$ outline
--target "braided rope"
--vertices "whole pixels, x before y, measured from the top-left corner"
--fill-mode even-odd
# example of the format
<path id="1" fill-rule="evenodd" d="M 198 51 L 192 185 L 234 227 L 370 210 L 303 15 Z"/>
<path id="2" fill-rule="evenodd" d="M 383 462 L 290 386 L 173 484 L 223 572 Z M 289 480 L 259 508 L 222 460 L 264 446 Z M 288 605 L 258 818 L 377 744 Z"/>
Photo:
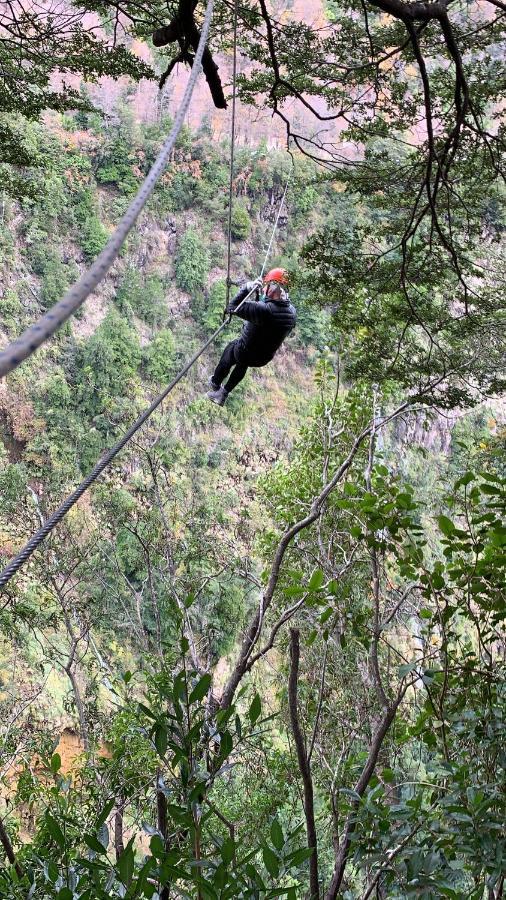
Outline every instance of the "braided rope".
<path id="1" fill-rule="evenodd" d="M 202 28 L 201 36 L 190 75 L 183 98 L 171 131 L 144 182 L 105 247 L 91 266 L 69 290 L 62 299 L 52 307 L 35 323 L 0 353 L 0 377 L 5 376 L 36 351 L 38 347 L 56 332 L 62 325 L 83 303 L 104 277 L 117 257 L 125 240 L 152 193 L 158 180 L 165 168 L 184 121 L 196 82 L 201 70 L 201 60 L 206 43 L 212 17 L 214 0 L 209 0 Z"/>

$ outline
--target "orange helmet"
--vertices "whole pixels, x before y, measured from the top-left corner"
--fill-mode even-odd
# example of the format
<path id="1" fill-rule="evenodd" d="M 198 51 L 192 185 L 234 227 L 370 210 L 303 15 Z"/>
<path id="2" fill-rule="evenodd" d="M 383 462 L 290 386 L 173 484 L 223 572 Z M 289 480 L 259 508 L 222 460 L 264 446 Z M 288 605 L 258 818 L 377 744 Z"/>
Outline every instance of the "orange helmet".
<path id="1" fill-rule="evenodd" d="M 282 268 L 274 268 L 267 273 L 263 278 L 264 284 L 271 282 L 276 282 L 283 285 L 288 285 L 289 280 L 287 271 Z"/>

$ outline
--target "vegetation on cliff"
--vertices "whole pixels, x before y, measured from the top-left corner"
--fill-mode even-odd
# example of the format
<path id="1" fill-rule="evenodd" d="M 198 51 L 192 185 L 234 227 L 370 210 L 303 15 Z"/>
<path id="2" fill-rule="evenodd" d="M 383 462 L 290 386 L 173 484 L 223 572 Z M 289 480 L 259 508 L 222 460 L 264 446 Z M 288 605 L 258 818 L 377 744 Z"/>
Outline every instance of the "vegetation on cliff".
<path id="1" fill-rule="evenodd" d="M 356 142 L 354 158 L 288 124 L 298 151 L 274 253 L 290 272 L 299 318 L 297 332 L 271 366 L 251 373 L 221 411 L 204 399 L 210 359 L 198 366 L 5 590 L 0 606 L 1 738 L 0 896 L 10 900 L 98 900 L 102 898 L 297 898 L 440 897 L 500 900 L 505 886 L 504 601 L 506 472 L 504 466 L 502 248 L 495 52 L 504 15 L 481 8 L 381 1 L 328 7 L 325 28 L 273 19 L 262 1 L 240 9 L 239 39 L 253 66 L 240 76 L 241 97 L 285 115 L 284 98 L 324 101 L 348 127 L 342 139 Z M 7 559 L 221 321 L 225 297 L 228 153 L 204 124 L 194 133 L 184 128 L 169 166 L 114 268 L 81 312 L 0 386 L 0 556 Z M 22 90 L 0 93 L 5 134 L 0 249 L 2 339 L 12 339 L 53 303 L 99 251 L 152 163 L 170 121 L 139 125 L 123 99 L 110 119 L 95 112 L 85 91 L 52 90 L 52 67 L 86 76 L 153 73 L 115 39 L 119 28 L 141 37 L 173 19 L 173 5 L 116 4 L 110 43 L 80 32 L 85 12 L 100 13 L 107 33 L 111 3 L 77 3 L 76 18 L 54 20 L 37 49 L 37 21 L 22 16 L 0 44 L 4 68 L 17 69 Z M 239 278 L 257 274 L 291 164 L 288 155 L 263 146 L 237 147 L 232 218 L 232 271 Z M 218 7 L 212 50 L 230 45 L 230 12 Z M 426 132 L 414 134 L 421 114 Z"/>

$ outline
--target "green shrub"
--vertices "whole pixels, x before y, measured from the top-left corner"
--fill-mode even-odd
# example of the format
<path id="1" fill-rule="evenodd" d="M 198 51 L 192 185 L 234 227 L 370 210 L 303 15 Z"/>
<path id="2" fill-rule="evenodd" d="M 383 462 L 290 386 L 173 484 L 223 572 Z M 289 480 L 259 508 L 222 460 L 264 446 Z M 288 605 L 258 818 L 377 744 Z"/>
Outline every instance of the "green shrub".
<path id="1" fill-rule="evenodd" d="M 19 463 L 6 464 L 0 471 L 0 494 L 2 497 L 2 506 L 4 512 L 11 513 L 15 510 L 16 506 L 26 492 L 28 477 L 27 472 L 24 465 Z"/>
<path id="2" fill-rule="evenodd" d="M 156 275 L 144 276 L 137 268 L 129 267 L 125 272 L 115 297 L 115 303 L 119 311 L 128 318 L 133 313 L 150 325 L 158 326 L 167 319 L 167 310 L 165 302 L 165 294 L 162 279 Z"/>
<path id="3" fill-rule="evenodd" d="M 150 275 L 145 280 L 143 292 L 137 307 L 137 311 L 139 316 L 150 325 L 159 325 L 167 316 L 167 311 L 165 303 L 165 295 L 164 286 L 161 278 L 157 275 Z"/>
<path id="4" fill-rule="evenodd" d="M 244 240 L 248 238 L 251 232 L 251 220 L 246 206 L 242 203 L 233 204 L 231 220 L 231 235 L 234 240 Z"/>
<path id="5" fill-rule="evenodd" d="M 90 215 L 84 222 L 79 232 L 79 242 L 84 255 L 87 261 L 91 261 L 101 252 L 108 240 L 108 234 L 107 230 L 96 215 Z"/>
<path id="6" fill-rule="evenodd" d="M 79 351 L 77 357 L 77 372 L 76 376 L 78 400 L 88 414 L 95 415 L 104 411 L 112 399 L 127 395 L 131 382 L 137 371 L 141 358 L 141 354 L 138 336 L 125 319 L 114 308 L 108 314 L 100 326 Z"/>
<path id="7" fill-rule="evenodd" d="M 192 298 L 192 313 L 196 321 L 206 334 L 211 334 L 218 328 L 223 319 L 223 315 L 226 299 L 226 285 L 225 280 L 221 279 L 214 282 L 211 286 L 207 297 L 201 292 L 196 292 Z"/>
<path id="8" fill-rule="evenodd" d="M 144 357 L 143 361 L 145 370 L 148 377 L 159 384 L 169 381 L 176 371 L 178 363 L 176 357 L 176 342 L 173 334 L 170 329 L 166 328 L 158 332 L 154 339 L 144 353 Z"/>
<path id="9" fill-rule="evenodd" d="M 76 277 L 77 269 L 73 261 L 68 264 L 62 262 L 59 251 L 42 239 L 37 239 L 29 248 L 28 254 L 32 269 L 41 278 L 40 291 L 40 300 L 44 309 L 48 309 L 63 296 L 72 280 Z M 41 237 L 38 232 L 37 237 Z"/>
<path id="10" fill-rule="evenodd" d="M 16 289 L 6 289 L 1 300 L 1 306 L 2 324 L 9 334 L 14 334 L 19 328 L 19 323 L 23 313 L 23 308 Z"/>
<path id="11" fill-rule="evenodd" d="M 137 160 L 132 148 L 133 132 L 129 134 L 129 128 L 124 129 L 120 126 L 115 135 L 106 142 L 100 164 L 96 173 L 97 181 L 102 184 L 113 184 L 125 194 L 133 194 L 139 186 L 140 176 L 136 174 Z"/>
<path id="12" fill-rule="evenodd" d="M 208 247 L 194 228 L 188 228 L 182 238 L 177 252 L 175 266 L 176 282 L 181 289 L 189 293 L 193 293 L 200 288 L 204 287 L 209 272 L 210 262 L 210 256 Z"/>
<path id="13" fill-rule="evenodd" d="M 58 368 L 43 381 L 38 391 L 37 402 L 37 407 L 39 412 L 45 419 L 47 424 L 51 426 L 61 424 L 63 420 L 67 421 L 68 411 L 72 404 L 72 392 L 70 387 L 62 370 Z"/>

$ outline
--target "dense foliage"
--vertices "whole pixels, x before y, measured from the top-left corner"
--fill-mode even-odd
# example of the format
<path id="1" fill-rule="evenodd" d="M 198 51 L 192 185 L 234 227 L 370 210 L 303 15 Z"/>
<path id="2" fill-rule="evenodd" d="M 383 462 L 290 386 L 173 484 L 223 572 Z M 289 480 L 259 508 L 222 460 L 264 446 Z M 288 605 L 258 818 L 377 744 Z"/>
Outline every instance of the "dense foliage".
<path id="1" fill-rule="evenodd" d="M 10 900 L 65 900 L 207 898 L 461 898 L 500 900 L 506 881 L 504 602 L 506 473 L 504 464 L 503 349 L 500 76 L 497 44 L 504 19 L 501 4 L 426 4 L 380 0 L 327 5 L 323 27 L 292 21 L 284 9 L 271 13 L 263 1 L 239 8 L 239 41 L 250 62 L 239 77 L 242 100 L 265 103 L 287 127 L 295 157 L 262 146 L 236 148 L 231 225 L 232 271 L 237 280 L 257 275 L 288 175 L 287 209 L 276 236 L 272 259 L 289 269 L 298 329 L 273 364 L 248 376 L 220 410 L 204 399 L 211 361 L 201 361 L 3 593 L 1 604 L 0 896 Z M 205 122 L 195 134 L 184 127 L 169 166 L 115 267 L 80 314 L 0 386 L 0 559 L 8 558 L 221 321 L 226 300 L 228 152 Z M 93 109 L 86 89 L 56 88 L 55 74 L 154 76 L 128 46 L 183 13 L 185 4 L 88 1 L 52 13 L 11 4 L 0 25 L 2 174 L 0 236 L 1 338 L 10 340 L 52 304 L 101 249 L 156 156 L 171 119 L 139 125 L 125 95 L 109 119 Z M 217 4 L 211 52 L 231 45 L 230 10 Z M 333 121 L 345 126 L 346 155 L 336 147 Z M 313 114 L 325 128 L 305 127 Z"/>

